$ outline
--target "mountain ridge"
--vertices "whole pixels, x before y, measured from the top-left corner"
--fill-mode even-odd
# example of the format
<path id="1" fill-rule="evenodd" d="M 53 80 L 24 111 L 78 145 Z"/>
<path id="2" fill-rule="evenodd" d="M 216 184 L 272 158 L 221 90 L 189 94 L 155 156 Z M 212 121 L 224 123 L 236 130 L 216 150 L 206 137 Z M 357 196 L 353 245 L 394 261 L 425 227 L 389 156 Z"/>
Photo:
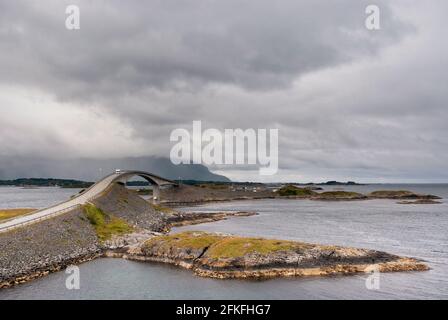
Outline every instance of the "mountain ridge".
<path id="1" fill-rule="evenodd" d="M 12 180 L 25 177 L 51 178 L 56 177 L 60 179 L 73 179 L 85 181 L 96 181 L 118 169 L 124 170 L 128 169 L 146 171 L 174 180 L 190 180 L 231 182 L 231 180 L 224 176 L 212 173 L 206 166 L 199 164 L 186 164 L 174 165 L 168 158 L 149 156 L 143 157 L 131 157 L 104 159 L 82 158 L 67 160 L 63 160 L 43 158 L 37 158 L 33 159 L 16 157 L 11 157 L 3 158 L 0 167 L 0 179 L 5 180 Z"/>

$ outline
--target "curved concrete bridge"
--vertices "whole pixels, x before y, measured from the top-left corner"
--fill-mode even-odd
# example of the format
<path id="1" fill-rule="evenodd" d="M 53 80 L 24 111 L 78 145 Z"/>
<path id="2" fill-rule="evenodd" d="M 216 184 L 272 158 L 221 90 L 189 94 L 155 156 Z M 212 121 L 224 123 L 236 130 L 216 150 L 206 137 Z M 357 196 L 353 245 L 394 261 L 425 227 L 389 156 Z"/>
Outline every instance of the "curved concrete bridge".
<path id="1" fill-rule="evenodd" d="M 175 182 L 144 171 L 122 171 L 118 170 L 114 173 L 107 176 L 90 187 L 83 192 L 67 201 L 48 208 L 36 211 L 34 213 L 4 222 L 0 224 L 0 233 L 20 227 L 63 214 L 74 209 L 79 206 L 83 205 L 100 196 L 113 184 L 118 182 L 125 183 L 131 178 L 135 176 L 139 176 L 145 179 L 153 185 L 153 202 L 159 202 L 159 193 L 160 187 L 170 185 L 174 186 L 178 184 Z"/>

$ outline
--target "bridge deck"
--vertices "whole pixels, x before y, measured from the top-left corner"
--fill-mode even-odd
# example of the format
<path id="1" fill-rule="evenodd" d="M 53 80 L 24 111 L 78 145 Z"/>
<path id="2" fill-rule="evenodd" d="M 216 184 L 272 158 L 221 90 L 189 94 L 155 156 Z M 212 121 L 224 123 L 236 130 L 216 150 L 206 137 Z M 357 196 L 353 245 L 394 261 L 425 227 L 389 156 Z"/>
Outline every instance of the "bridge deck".
<path id="1" fill-rule="evenodd" d="M 46 219 L 70 211 L 75 208 L 84 204 L 101 195 L 109 186 L 115 182 L 135 176 L 144 176 L 157 184 L 163 185 L 176 184 L 172 181 L 143 171 L 122 171 L 122 172 L 109 175 L 96 183 L 82 193 L 69 200 L 51 207 L 37 211 L 31 214 L 13 219 L 0 224 L 0 233 Z"/>

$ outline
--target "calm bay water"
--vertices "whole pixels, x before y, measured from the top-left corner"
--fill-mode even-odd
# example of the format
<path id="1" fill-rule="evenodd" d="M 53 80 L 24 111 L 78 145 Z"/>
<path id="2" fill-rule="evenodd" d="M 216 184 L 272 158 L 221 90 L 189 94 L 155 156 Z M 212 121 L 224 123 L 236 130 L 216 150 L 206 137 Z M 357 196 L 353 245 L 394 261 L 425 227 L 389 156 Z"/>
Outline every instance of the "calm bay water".
<path id="1" fill-rule="evenodd" d="M 237 218 L 206 224 L 177 228 L 174 232 L 189 230 L 218 231 L 249 236 L 259 236 L 319 243 L 351 246 L 382 250 L 392 253 L 425 259 L 432 270 L 425 272 L 380 274 L 380 290 L 368 290 L 365 285 L 366 275 L 328 277 L 276 279 L 261 281 L 219 280 L 196 277 L 189 271 L 163 264 L 131 262 L 120 259 L 100 259 L 81 265 L 81 289 L 69 291 L 65 287 L 65 272 L 55 273 L 41 279 L 12 288 L 0 290 L 0 299 L 202 299 L 432 299 L 448 299 L 448 185 L 371 185 L 346 187 L 342 189 L 363 192 L 381 189 L 408 189 L 416 192 L 436 194 L 444 198 L 442 205 L 400 205 L 391 200 L 378 200 L 347 202 L 326 202 L 287 200 L 265 200 L 216 203 L 190 208 L 181 208 L 186 211 L 244 210 L 260 212 L 258 216 Z M 0 188 L 0 207 L 6 208 L 23 207 L 44 207 L 66 199 L 78 190 L 48 188 L 36 189 Z M 325 188 L 333 191 L 339 187 Z"/>
<path id="2" fill-rule="evenodd" d="M 55 187 L 33 188 L 7 187 L 2 186 L 0 189 L 0 209 L 27 208 L 31 208 L 42 209 L 69 199 L 73 195 L 79 193 L 82 189 L 61 188 Z"/>

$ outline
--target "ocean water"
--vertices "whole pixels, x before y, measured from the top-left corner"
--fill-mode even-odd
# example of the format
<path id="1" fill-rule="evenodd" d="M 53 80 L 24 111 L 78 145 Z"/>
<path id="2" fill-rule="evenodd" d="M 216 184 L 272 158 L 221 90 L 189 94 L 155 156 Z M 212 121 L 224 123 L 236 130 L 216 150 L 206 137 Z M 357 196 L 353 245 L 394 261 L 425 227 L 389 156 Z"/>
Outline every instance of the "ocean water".
<path id="1" fill-rule="evenodd" d="M 216 231 L 248 236 L 256 236 L 375 249 L 425 260 L 430 267 L 430 271 L 380 274 L 380 288 L 372 291 L 366 287 L 367 275 L 302 278 L 289 278 L 265 280 L 220 280 L 196 277 L 190 271 L 163 264 L 126 261 L 121 259 L 99 259 L 80 265 L 81 290 L 66 290 L 65 283 L 67 275 L 63 271 L 13 288 L 0 290 L 0 299 L 448 299 L 448 185 L 370 185 L 368 186 L 328 187 L 327 190 L 341 189 L 365 192 L 381 189 L 407 189 L 417 192 L 435 194 L 444 197 L 442 205 L 401 205 L 392 200 L 377 200 L 346 202 L 321 202 L 305 200 L 263 200 L 227 202 L 180 208 L 185 211 L 205 211 L 238 210 L 257 211 L 259 216 L 240 217 L 212 223 L 176 228 L 173 232 L 188 230 Z M 0 207 L 43 207 L 68 198 L 70 194 L 67 190 L 50 188 L 38 189 L 0 188 Z M 70 190 L 72 194 L 78 191 Z"/>
<path id="2" fill-rule="evenodd" d="M 63 188 L 55 187 L 29 188 L 14 187 L 4 186 L 0 186 L 0 209 L 29 208 L 42 209 L 69 199 L 73 195 L 79 193 L 82 189 Z"/>

